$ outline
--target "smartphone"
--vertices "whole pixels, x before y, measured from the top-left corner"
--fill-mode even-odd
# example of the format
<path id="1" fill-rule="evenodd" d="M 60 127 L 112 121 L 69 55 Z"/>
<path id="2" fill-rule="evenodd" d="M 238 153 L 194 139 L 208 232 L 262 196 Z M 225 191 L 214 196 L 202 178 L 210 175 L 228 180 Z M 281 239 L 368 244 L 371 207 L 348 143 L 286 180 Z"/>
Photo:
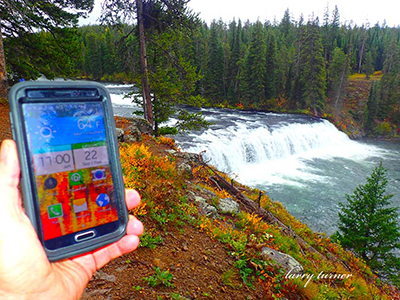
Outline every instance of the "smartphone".
<path id="1" fill-rule="evenodd" d="M 21 171 L 21 182 L 25 211 L 34 227 L 50 261 L 56 261 L 88 252 L 118 240 L 125 234 L 128 218 L 122 172 L 120 164 L 114 117 L 109 93 L 101 84 L 90 82 L 58 82 L 44 81 L 42 82 L 21 82 L 11 88 L 9 96 L 11 128 L 17 145 Z"/>

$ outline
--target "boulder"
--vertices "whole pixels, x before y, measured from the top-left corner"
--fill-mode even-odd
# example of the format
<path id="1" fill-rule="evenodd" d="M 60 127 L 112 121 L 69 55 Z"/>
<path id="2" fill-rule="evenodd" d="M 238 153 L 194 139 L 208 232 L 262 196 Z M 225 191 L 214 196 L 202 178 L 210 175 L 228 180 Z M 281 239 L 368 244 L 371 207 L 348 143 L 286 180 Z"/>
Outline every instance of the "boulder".
<path id="1" fill-rule="evenodd" d="M 207 200 L 204 198 L 199 196 L 195 196 L 194 199 L 199 205 L 200 213 L 205 215 L 209 217 L 215 218 L 218 216 L 218 212 L 216 208 L 213 206 L 207 203 Z"/>
<path id="2" fill-rule="evenodd" d="M 182 175 L 187 176 L 187 178 L 192 179 L 193 177 L 192 165 L 188 163 L 184 162 L 183 162 L 179 164 L 178 163 L 177 168 L 178 172 Z"/>
<path id="3" fill-rule="evenodd" d="M 142 118 L 133 118 L 129 119 L 130 124 L 127 129 L 124 130 L 120 128 L 117 128 L 117 132 L 118 140 L 121 142 L 137 142 L 141 140 L 141 135 L 144 134 L 148 134 L 152 135 L 153 133 L 152 127 L 148 121 Z"/>
<path id="4" fill-rule="evenodd" d="M 177 170 L 178 168 L 179 173 L 188 176 L 189 178 L 193 178 L 193 165 L 196 165 L 200 163 L 199 155 L 195 153 L 182 152 L 174 150 L 167 150 L 167 152 L 176 157 L 181 158 L 181 159 L 177 165 Z"/>
<path id="5" fill-rule="evenodd" d="M 213 192 L 199 185 L 194 185 L 195 189 L 196 189 L 203 194 L 204 194 L 211 198 L 214 197 L 216 197 L 216 194 Z"/>
<path id="6" fill-rule="evenodd" d="M 125 131 L 125 142 L 137 142 L 141 140 L 141 131 L 136 127 L 132 125 L 132 126 L 129 127 L 129 130 Z"/>
<path id="7" fill-rule="evenodd" d="M 304 269 L 302 265 L 296 260 L 291 256 L 289 255 L 278 251 L 267 247 L 263 247 L 262 249 L 261 256 L 265 259 L 271 259 L 288 272 L 299 274 L 303 274 L 304 273 Z"/>
<path id="8" fill-rule="evenodd" d="M 222 198 L 224 199 L 219 199 L 219 210 L 223 213 L 228 213 L 237 214 L 240 212 L 240 208 L 239 205 L 234 199 L 230 198 Z"/>
<path id="9" fill-rule="evenodd" d="M 125 140 L 124 132 L 122 128 L 116 128 L 117 136 L 118 141 L 120 142 L 124 142 Z"/>
<path id="10" fill-rule="evenodd" d="M 127 129 L 131 131 L 138 129 L 142 134 L 147 134 L 151 135 L 153 134 L 153 130 L 152 127 L 148 121 L 142 118 L 135 117 L 137 118 L 132 118 L 130 127 Z"/>

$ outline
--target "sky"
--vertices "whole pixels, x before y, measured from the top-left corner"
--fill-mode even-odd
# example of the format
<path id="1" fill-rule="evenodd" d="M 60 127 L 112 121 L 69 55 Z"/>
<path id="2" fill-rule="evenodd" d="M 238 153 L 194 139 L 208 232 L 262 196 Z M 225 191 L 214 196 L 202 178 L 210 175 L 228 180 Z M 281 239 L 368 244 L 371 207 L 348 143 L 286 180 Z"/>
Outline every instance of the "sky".
<path id="1" fill-rule="evenodd" d="M 223 0 L 191 0 L 188 5 L 194 12 L 199 13 L 200 19 L 210 24 L 213 19 L 219 20 L 220 19 L 227 23 L 235 18 L 237 20 L 240 18 L 243 22 L 247 20 L 254 22 L 258 20 L 262 22 L 267 21 L 273 22 L 276 19 L 279 23 L 288 8 L 291 16 L 295 20 L 299 20 L 302 13 L 306 22 L 312 14 L 319 17 L 321 24 L 327 5 L 329 9 L 330 18 L 336 4 L 339 11 L 341 23 L 352 21 L 360 26 L 369 22 L 370 26 L 374 26 L 378 21 L 381 26 L 386 19 L 387 26 L 394 27 L 400 26 L 400 1 L 394 0 L 336 0 L 332 1 L 308 0 Z M 95 7 L 89 18 L 80 22 L 80 25 L 89 24 L 95 24 L 97 19 L 101 12 L 101 6 L 102 0 L 95 0 Z"/>

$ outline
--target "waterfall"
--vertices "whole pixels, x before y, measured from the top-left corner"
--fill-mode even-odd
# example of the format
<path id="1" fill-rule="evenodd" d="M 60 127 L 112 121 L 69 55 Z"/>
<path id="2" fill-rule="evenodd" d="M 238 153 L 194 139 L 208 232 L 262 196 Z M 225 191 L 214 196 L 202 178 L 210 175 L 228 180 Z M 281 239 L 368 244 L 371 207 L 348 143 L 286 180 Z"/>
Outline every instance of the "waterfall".
<path id="1" fill-rule="evenodd" d="M 203 157 L 220 170 L 229 173 L 232 178 L 251 187 L 265 191 L 270 198 L 283 204 L 293 216 L 306 223 L 314 230 L 325 232 L 329 235 L 336 230 L 338 203 L 345 201 L 345 194 L 352 194 L 357 185 L 365 183 L 366 177 L 370 175 L 372 168 L 381 161 L 388 170 L 388 192 L 395 195 L 400 195 L 400 160 L 400 142 L 392 142 L 371 140 L 359 141 L 350 140 L 345 134 L 339 131 L 330 122 L 302 115 L 286 114 L 278 114 L 262 112 L 207 108 L 198 109 L 187 107 L 190 112 L 202 111 L 206 119 L 214 124 L 207 129 L 178 135 L 174 137 L 178 145 L 185 151 L 197 153 L 206 150 Z M 108 86 L 111 95 L 115 114 L 128 117 L 139 108 L 122 96 L 132 90 L 131 86 Z M 399 197 L 394 196 L 394 206 L 400 207 Z M 173 126 L 177 120 L 170 120 L 167 125 Z"/>
<path id="2" fill-rule="evenodd" d="M 253 183 L 262 182 L 267 184 L 288 182 L 287 178 L 301 178 L 311 180 L 324 180 L 323 174 L 315 175 L 303 162 L 312 159 L 328 159 L 336 157 L 356 159 L 361 159 L 375 154 L 375 148 L 350 140 L 346 134 L 337 130 L 335 126 L 325 120 L 315 121 L 304 123 L 279 123 L 272 126 L 265 123 L 256 122 L 257 126 L 248 122 L 238 122 L 225 128 L 209 129 L 198 135 L 194 135 L 189 147 L 184 147 L 185 151 L 198 153 L 205 150 L 204 158 L 220 170 L 232 174 L 236 174 L 246 183 Z"/>

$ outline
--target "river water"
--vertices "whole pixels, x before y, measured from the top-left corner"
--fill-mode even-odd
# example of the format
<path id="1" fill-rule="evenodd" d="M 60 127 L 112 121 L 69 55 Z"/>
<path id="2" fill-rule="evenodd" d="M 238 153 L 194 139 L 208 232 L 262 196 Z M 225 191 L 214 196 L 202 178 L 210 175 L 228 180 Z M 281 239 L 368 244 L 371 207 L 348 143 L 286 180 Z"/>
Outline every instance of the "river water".
<path id="1" fill-rule="evenodd" d="M 359 184 L 364 184 L 371 171 L 381 161 L 387 170 L 388 184 L 387 192 L 395 195 L 392 199 L 393 205 L 400 208 L 400 143 L 383 141 L 369 140 L 353 141 L 327 121 L 301 115 L 280 114 L 222 109 L 201 109 L 207 120 L 215 123 L 209 129 L 176 136 L 176 140 L 184 151 L 199 153 L 205 150 L 204 158 L 208 160 L 220 170 L 228 173 L 239 182 L 265 191 L 270 198 L 283 204 L 291 214 L 317 232 L 324 232 L 330 235 L 337 229 L 339 202 L 344 202 L 347 194 L 351 194 Z M 129 87 L 109 84 L 108 88 L 112 97 L 115 114 L 122 116 L 130 116 L 133 111 L 139 109 L 123 97 Z"/>

